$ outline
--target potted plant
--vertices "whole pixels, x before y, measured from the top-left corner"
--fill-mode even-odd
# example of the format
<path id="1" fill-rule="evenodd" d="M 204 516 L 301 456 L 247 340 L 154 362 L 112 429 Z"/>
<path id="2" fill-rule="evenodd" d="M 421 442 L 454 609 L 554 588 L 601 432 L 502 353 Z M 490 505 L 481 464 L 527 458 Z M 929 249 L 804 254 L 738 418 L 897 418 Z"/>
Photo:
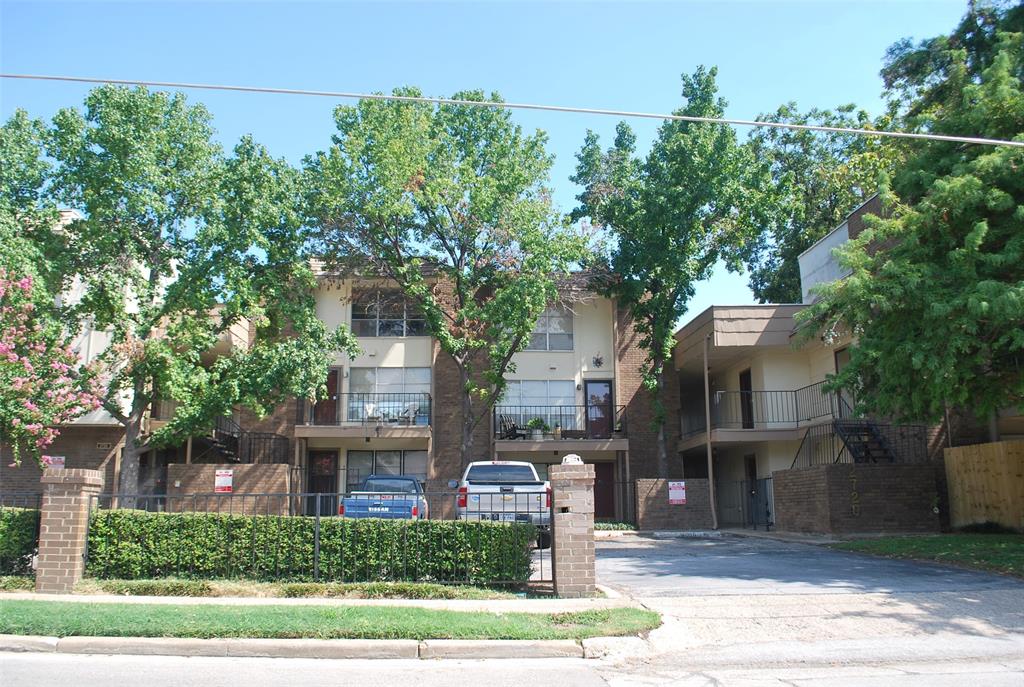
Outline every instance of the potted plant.
<path id="1" fill-rule="evenodd" d="M 537 441 L 543 439 L 543 434 L 549 430 L 548 426 L 542 418 L 536 417 L 528 421 L 527 428 L 530 429 L 530 439 Z"/>

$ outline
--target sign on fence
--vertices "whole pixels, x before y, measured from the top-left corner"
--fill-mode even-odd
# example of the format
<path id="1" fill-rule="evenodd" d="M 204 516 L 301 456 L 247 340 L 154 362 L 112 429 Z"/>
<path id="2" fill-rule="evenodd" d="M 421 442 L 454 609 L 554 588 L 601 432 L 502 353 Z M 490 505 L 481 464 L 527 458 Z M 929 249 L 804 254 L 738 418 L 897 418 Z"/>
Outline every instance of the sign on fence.
<path id="1" fill-rule="evenodd" d="M 65 467 L 66 460 L 65 456 L 56 456 L 44 455 L 42 457 L 42 461 L 47 468 L 54 469 L 64 469 Z"/>
<path id="2" fill-rule="evenodd" d="M 230 493 L 234 490 L 232 488 L 233 478 L 233 469 L 219 469 L 215 471 L 215 493 Z"/>
<path id="3" fill-rule="evenodd" d="M 669 505 L 686 505 L 686 485 L 685 481 L 668 481 Z"/>

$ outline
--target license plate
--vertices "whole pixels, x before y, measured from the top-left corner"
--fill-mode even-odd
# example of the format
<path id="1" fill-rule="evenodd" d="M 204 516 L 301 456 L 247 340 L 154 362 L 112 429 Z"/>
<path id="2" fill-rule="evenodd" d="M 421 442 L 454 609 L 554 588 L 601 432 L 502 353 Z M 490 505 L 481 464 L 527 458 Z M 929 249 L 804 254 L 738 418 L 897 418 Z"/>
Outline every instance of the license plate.
<path id="1" fill-rule="evenodd" d="M 516 521 L 516 513 L 492 513 L 490 518 L 494 521 Z"/>

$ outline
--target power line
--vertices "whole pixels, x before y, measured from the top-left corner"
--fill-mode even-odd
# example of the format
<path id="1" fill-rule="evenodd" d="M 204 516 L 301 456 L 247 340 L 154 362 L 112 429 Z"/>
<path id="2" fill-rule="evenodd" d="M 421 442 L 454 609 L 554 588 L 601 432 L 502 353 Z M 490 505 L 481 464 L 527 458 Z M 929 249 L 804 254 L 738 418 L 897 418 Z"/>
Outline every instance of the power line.
<path id="1" fill-rule="evenodd" d="M 1024 148 L 1024 141 L 1015 141 L 975 137 L 851 128 L 763 121 L 640 112 L 633 111 L 523 103 L 476 101 L 424 96 L 406 96 L 366 93 L 193 83 L 44 75 L 11 74 L 0 74 L 0 78 L 70 82 L 147 86 L 167 88 L 209 90 L 326 97 L 342 99 L 363 99 L 434 104 L 442 104 L 543 111 L 692 122 L 729 124 L 737 126 L 760 127 L 842 133 L 880 137 L 902 138 Z"/>

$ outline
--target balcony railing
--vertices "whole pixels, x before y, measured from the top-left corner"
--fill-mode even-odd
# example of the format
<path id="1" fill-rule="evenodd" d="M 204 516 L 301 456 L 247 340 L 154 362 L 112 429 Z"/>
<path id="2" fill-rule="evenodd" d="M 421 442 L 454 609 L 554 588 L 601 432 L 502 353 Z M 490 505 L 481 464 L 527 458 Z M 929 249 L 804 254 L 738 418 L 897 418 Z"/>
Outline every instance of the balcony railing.
<path id="1" fill-rule="evenodd" d="M 429 393 L 345 393 L 331 395 L 326 399 L 311 403 L 300 400 L 299 416 L 303 425 L 359 425 L 429 426 L 431 422 L 432 400 Z"/>
<path id="2" fill-rule="evenodd" d="M 530 425 L 542 424 L 540 431 L 542 439 L 553 439 L 559 436 L 563 439 L 603 439 L 626 436 L 626 418 L 625 407 L 608 404 L 592 404 L 588 405 L 548 405 L 544 406 L 504 405 L 495 406 L 493 413 L 494 436 L 499 439 L 528 439 L 535 435 Z"/>
<path id="3" fill-rule="evenodd" d="M 711 419 L 712 429 L 770 429 L 799 428 L 802 424 L 819 418 L 845 416 L 850 403 L 835 393 L 824 389 L 825 382 L 819 382 L 795 390 L 741 391 L 718 391 L 713 393 L 711 399 Z M 703 406 L 689 405 L 683 409 L 681 431 L 684 438 L 705 431 L 705 414 Z"/>

